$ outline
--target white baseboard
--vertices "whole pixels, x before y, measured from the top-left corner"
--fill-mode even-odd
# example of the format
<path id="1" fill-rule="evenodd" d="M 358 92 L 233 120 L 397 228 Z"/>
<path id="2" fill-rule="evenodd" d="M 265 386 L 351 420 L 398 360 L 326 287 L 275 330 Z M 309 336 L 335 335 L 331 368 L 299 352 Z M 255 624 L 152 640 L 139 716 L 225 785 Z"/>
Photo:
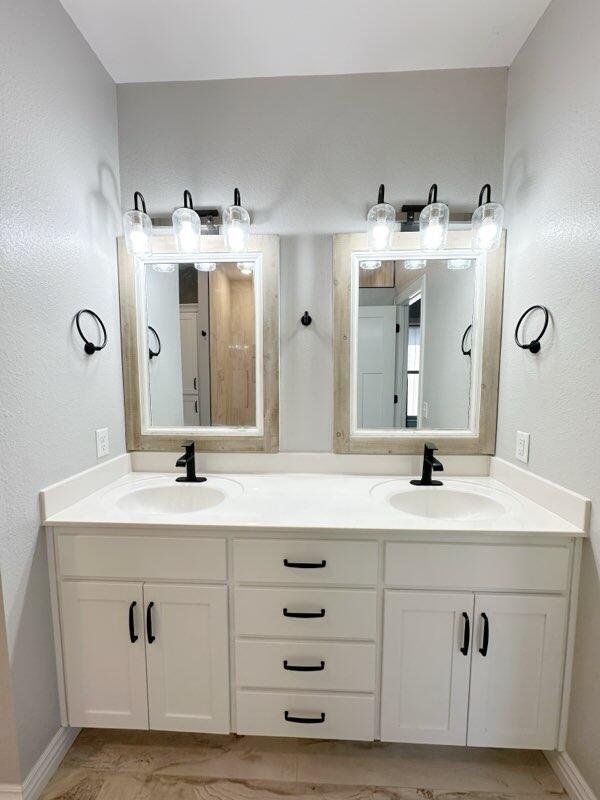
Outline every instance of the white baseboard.
<path id="1" fill-rule="evenodd" d="M 551 767 L 559 779 L 568 794 L 572 800 L 597 800 L 596 796 L 579 771 L 567 752 L 551 751 L 546 751 L 545 755 Z"/>
<path id="2" fill-rule="evenodd" d="M 0 800 L 37 800 L 56 771 L 58 767 L 80 731 L 79 728 L 64 727 L 59 729 L 28 775 L 23 784 L 0 784 Z"/>

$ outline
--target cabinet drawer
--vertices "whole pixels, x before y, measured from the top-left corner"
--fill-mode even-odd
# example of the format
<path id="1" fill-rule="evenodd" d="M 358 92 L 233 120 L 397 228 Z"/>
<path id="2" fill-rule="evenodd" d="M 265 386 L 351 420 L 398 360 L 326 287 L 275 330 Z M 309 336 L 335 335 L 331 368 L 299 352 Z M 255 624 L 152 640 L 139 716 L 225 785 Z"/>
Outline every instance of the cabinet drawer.
<path id="1" fill-rule="evenodd" d="M 227 574 L 225 539 L 212 539 L 123 535 L 115 536 L 93 535 L 59 535 L 58 540 L 58 556 L 59 570 L 62 577 L 125 578 L 155 580 L 226 580 Z"/>
<path id="2" fill-rule="evenodd" d="M 333 541 L 315 540 L 274 540 L 244 539 L 234 541 L 234 569 L 236 582 L 311 584 L 339 584 L 375 586 L 378 572 L 378 546 L 376 542 Z M 312 566 L 292 566 L 296 564 Z"/>
<path id="3" fill-rule="evenodd" d="M 538 591 L 564 591 L 568 588 L 570 549 L 567 545 L 537 546 L 468 544 L 421 543 L 400 542 L 386 544 L 385 567 L 385 581 L 387 585 L 405 588 L 458 588 L 476 590 L 484 589 Z"/>
<path id="4" fill-rule="evenodd" d="M 236 635 L 250 636 L 339 639 L 374 639 L 376 634 L 376 591 L 357 590 L 274 588 L 237 588 L 235 596 Z M 317 616 L 307 618 L 290 615 L 309 613 Z"/>
<path id="5" fill-rule="evenodd" d="M 375 688 L 375 673 L 376 657 L 374 644 L 315 642 L 237 640 L 236 645 L 236 665 L 237 683 L 239 687 L 336 691 L 341 692 L 373 692 Z M 308 666 L 308 670 L 294 669 Z"/>
<path id="6" fill-rule="evenodd" d="M 363 740 L 372 740 L 374 736 L 374 698 L 370 696 L 349 696 L 326 694 L 306 694 L 238 691 L 236 696 L 237 700 L 237 734 Z M 293 722 L 292 719 L 312 719 L 320 721 L 313 723 Z M 286 720 L 286 713 L 291 719 Z"/>

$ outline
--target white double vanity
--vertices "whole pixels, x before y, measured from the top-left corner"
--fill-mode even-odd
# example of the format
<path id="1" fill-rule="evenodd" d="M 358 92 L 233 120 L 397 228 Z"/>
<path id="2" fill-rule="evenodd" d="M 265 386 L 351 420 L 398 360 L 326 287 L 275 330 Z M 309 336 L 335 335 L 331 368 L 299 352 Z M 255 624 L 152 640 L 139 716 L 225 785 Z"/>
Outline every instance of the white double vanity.
<path id="1" fill-rule="evenodd" d="M 412 487 L 407 476 L 276 474 L 211 475 L 204 484 L 175 483 L 176 473 L 131 472 L 129 455 L 45 491 L 42 501 L 48 538 L 57 658 L 64 725 L 167 730 L 552 749 L 563 742 L 570 680 L 580 549 L 589 510 L 584 499 L 538 480 L 503 462 L 492 460 L 492 477 L 445 477 L 442 487 Z M 520 484 L 537 503 L 514 490 Z"/>

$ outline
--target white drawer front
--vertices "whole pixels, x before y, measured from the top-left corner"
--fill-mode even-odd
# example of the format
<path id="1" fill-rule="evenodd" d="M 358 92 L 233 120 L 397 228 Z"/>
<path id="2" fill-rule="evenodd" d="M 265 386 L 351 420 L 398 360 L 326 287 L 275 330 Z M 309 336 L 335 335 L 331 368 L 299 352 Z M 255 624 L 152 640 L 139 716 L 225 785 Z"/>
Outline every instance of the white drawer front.
<path id="1" fill-rule="evenodd" d="M 128 536 L 78 535 L 59 535 L 58 540 L 58 558 L 60 575 L 64 577 L 125 578 L 155 580 L 227 580 L 226 544 L 224 539 L 142 536 Z"/>
<path id="2" fill-rule="evenodd" d="M 358 696 L 349 696 L 325 694 L 307 694 L 237 691 L 237 734 L 362 740 L 372 740 L 374 736 L 374 698 L 368 695 Z M 307 719 L 319 720 L 314 723 L 293 722 L 292 719 Z M 286 712 L 291 719 L 286 720 Z"/>
<path id="3" fill-rule="evenodd" d="M 377 583 L 378 567 L 378 546 L 376 542 L 331 541 L 317 540 L 277 540 L 239 539 L 234 541 L 234 571 L 236 582 L 251 583 L 336 584 L 373 586 Z M 291 566 L 295 564 L 318 566 Z"/>
<path id="4" fill-rule="evenodd" d="M 235 594 L 235 608 L 236 634 L 242 636 L 252 636 L 339 639 L 374 639 L 376 634 L 376 591 L 358 590 L 275 588 L 237 588 Z M 297 613 L 317 615 L 309 618 L 290 616 Z"/>
<path id="5" fill-rule="evenodd" d="M 373 692 L 375 688 L 376 655 L 374 644 L 317 642 L 237 640 L 236 645 L 236 665 L 237 683 L 239 687 L 336 691 L 343 692 Z"/>
<path id="6" fill-rule="evenodd" d="M 458 588 L 476 590 L 489 589 L 535 591 L 564 591 L 568 588 L 570 548 L 563 546 L 539 546 L 427 543 L 398 542 L 386 544 L 385 565 L 385 584 L 405 588 Z"/>

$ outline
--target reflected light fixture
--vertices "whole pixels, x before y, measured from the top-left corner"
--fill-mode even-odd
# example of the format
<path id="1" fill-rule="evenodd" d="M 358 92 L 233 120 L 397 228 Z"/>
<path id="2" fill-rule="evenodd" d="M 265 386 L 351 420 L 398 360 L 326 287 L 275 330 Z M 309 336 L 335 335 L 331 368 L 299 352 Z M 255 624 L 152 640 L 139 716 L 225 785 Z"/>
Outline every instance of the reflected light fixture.
<path id="1" fill-rule="evenodd" d="M 373 271 L 378 269 L 382 266 L 382 261 L 378 260 L 370 260 L 366 261 L 360 261 L 359 264 L 360 268 L 365 271 Z"/>
<path id="2" fill-rule="evenodd" d="M 223 211 L 223 231 L 226 245 L 231 250 L 235 252 L 240 252 L 246 249 L 250 233 L 250 217 L 248 212 L 241 204 L 241 199 L 239 190 L 235 187 L 234 192 L 234 203 Z"/>
<path id="3" fill-rule="evenodd" d="M 177 208 L 172 215 L 172 224 L 177 246 L 179 252 L 189 253 L 196 252 L 200 249 L 201 227 L 201 221 L 199 216 L 194 209 L 191 193 L 186 189 L 183 194 L 184 202 L 183 207 Z"/>
<path id="4" fill-rule="evenodd" d="M 176 268 L 176 264 L 172 263 L 157 263 L 153 265 L 153 270 L 159 273 L 170 273 L 174 272 Z"/>
<path id="5" fill-rule="evenodd" d="M 425 269 L 427 265 L 427 261 L 424 259 L 404 259 L 404 268 L 408 270 L 420 270 Z"/>
<path id="6" fill-rule="evenodd" d="M 468 269 L 473 265 L 473 260 L 467 258 L 465 259 L 449 259 L 447 263 L 447 268 L 450 270 L 463 270 Z"/>
<path id="7" fill-rule="evenodd" d="M 123 215 L 123 227 L 127 252 L 130 254 L 139 256 L 151 254 L 152 250 L 151 240 L 152 232 L 152 222 L 146 211 L 146 205 L 143 195 L 138 191 L 134 191 L 134 209 L 126 211 Z"/>
<path id="8" fill-rule="evenodd" d="M 201 262 L 195 262 L 194 265 L 195 269 L 200 272 L 210 272 L 215 271 L 217 266 L 216 262 L 203 261 Z"/>
<path id="9" fill-rule="evenodd" d="M 449 209 L 447 205 L 437 201 L 437 184 L 434 183 L 431 187 L 429 193 L 428 204 L 421 213 L 419 221 L 421 248 L 430 251 L 442 249 L 446 244 L 449 222 Z"/>
<path id="10" fill-rule="evenodd" d="M 491 202 L 491 187 L 489 183 L 483 186 L 479 194 L 478 205 L 472 216 L 472 249 L 487 251 L 495 250 L 499 247 L 502 233 L 504 214 L 504 210 L 501 204 Z M 486 198 L 484 203 L 484 195 Z"/>
<path id="11" fill-rule="evenodd" d="M 383 183 L 379 188 L 377 204 L 370 209 L 367 216 L 367 227 L 368 249 L 372 251 L 381 251 L 389 249 L 394 231 L 396 215 L 394 207 L 384 201 L 384 194 L 385 188 Z"/>
<path id="12" fill-rule="evenodd" d="M 238 262 L 236 266 L 240 272 L 244 275 L 248 276 L 253 273 L 253 266 L 252 262 Z"/>

